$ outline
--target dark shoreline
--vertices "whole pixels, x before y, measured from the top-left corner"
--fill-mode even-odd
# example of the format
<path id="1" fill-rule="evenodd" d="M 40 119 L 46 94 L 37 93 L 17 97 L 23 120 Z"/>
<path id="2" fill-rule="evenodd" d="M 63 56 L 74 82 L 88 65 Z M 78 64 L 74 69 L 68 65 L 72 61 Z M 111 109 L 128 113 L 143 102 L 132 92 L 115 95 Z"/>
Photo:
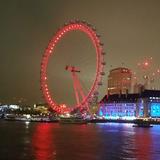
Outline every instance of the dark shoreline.
<path id="1" fill-rule="evenodd" d="M 109 122 L 116 123 L 136 123 L 136 121 L 134 120 L 116 120 L 102 119 L 93 119 L 95 120 L 90 120 L 87 122 L 92 123 L 111 123 Z M 160 122 L 152 120 L 150 120 L 149 123 L 151 124 L 155 124 L 160 125 Z"/>
<path id="2" fill-rule="evenodd" d="M 136 123 L 135 120 L 116 120 L 102 119 L 93 119 L 91 120 L 87 120 L 87 123 Z M 43 120 L 41 121 L 33 121 L 35 120 L 31 121 L 33 120 L 29 121 L 28 122 L 32 122 L 45 123 L 59 123 L 59 120 L 44 121 Z M 27 122 L 27 121 L 22 120 L 8 119 L 2 119 L 4 118 L 0 119 L 0 121 L 12 121 L 12 122 L 16 121 L 23 122 Z M 152 124 L 160 125 L 160 122 L 154 120 L 150 120 L 149 123 Z"/>

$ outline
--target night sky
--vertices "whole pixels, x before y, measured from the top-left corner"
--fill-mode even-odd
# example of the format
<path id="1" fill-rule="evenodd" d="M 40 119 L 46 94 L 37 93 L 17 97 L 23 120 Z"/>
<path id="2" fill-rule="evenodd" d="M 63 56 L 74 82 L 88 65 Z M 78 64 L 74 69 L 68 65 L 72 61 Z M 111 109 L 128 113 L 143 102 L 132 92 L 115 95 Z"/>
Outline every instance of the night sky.
<path id="1" fill-rule="evenodd" d="M 147 57 L 153 57 L 153 69 L 159 68 L 160 50 L 160 0 L 0 0 L 0 60 L 0 71 L 1 75 L 0 82 L 0 103 L 17 103 L 19 99 L 24 103 L 29 104 L 43 102 L 39 81 L 40 81 L 40 67 L 41 59 L 48 42 L 54 34 L 58 28 L 71 19 L 80 19 L 85 20 L 94 25 L 101 36 L 101 39 L 104 44 L 104 49 L 107 53 L 106 60 L 107 65 L 105 66 L 106 74 L 112 68 L 120 66 L 125 66 L 130 68 L 137 72 L 140 72 L 137 67 L 137 63 Z M 71 77 L 69 73 L 64 70 L 65 65 L 69 64 L 78 66 L 82 72 L 80 78 L 83 82 L 86 89 L 89 88 L 94 78 L 95 64 L 95 51 L 90 41 L 84 33 L 78 32 L 72 32 L 62 39 L 61 43 L 56 47 L 55 55 L 51 59 L 48 68 L 49 85 L 57 102 L 60 103 L 73 103 L 74 96 Z M 103 86 L 100 90 L 100 98 L 105 95 L 107 83 L 107 75 L 105 76 Z M 158 80 L 155 85 L 158 86 Z"/>

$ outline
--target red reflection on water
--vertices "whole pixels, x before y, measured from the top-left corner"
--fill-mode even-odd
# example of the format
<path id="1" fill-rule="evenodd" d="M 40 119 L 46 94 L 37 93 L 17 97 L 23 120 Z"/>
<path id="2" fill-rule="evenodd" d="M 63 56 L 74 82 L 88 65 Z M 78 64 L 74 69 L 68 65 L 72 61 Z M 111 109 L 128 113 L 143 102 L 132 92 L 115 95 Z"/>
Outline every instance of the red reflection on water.
<path id="1" fill-rule="evenodd" d="M 145 129 L 147 130 L 143 129 L 145 130 L 142 130 L 142 133 L 141 131 L 136 133 L 135 138 L 135 143 L 137 151 L 137 156 L 136 154 L 137 160 L 150 160 L 151 158 L 152 141 L 151 136 L 149 130 Z"/>
<path id="2" fill-rule="evenodd" d="M 44 123 L 39 123 L 36 127 L 32 139 L 33 154 L 34 154 L 36 160 L 49 160 L 54 158 L 56 154 L 56 153 L 53 142 L 53 126 L 52 124 Z"/>

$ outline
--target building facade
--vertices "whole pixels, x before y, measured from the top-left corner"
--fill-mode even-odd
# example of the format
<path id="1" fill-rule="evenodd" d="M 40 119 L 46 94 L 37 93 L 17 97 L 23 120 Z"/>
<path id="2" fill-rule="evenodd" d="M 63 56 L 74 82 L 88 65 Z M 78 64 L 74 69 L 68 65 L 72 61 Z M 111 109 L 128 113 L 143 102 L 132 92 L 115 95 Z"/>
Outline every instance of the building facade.
<path id="1" fill-rule="evenodd" d="M 124 68 L 120 67 L 118 68 L 112 69 L 109 74 L 108 79 L 108 94 L 112 95 L 113 94 L 123 94 L 130 93 L 131 91 L 131 81 L 132 75 L 131 70 L 127 69 L 129 68 Z"/>
<path id="2" fill-rule="evenodd" d="M 136 118 L 160 118 L 160 91 L 152 90 L 144 90 L 142 93 L 138 94 L 122 94 L 120 95 L 116 94 L 114 95 L 106 96 L 101 100 L 100 105 L 99 112 L 99 116 L 102 116 L 107 119 L 119 119 L 132 120 Z"/>

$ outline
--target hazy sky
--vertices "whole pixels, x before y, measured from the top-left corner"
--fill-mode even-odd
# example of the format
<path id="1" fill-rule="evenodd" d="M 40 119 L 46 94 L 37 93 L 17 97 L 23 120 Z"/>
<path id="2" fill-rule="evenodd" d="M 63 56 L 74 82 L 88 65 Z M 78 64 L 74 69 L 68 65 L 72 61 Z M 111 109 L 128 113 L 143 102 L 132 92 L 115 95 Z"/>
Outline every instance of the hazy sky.
<path id="1" fill-rule="evenodd" d="M 160 0 L 0 0 L 0 60 L 0 71 L 1 75 L 0 80 L 0 102 L 7 103 L 11 102 L 16 103 L 17 100 L 21 98 L 25 99 L 25 103 L 32 103 L 43 102 L 39 84 L 40 74 L 40 65 L 43 52 L 54 33 L 58 28 L 71 19 L 80 19 L 85 20 L 96 26 L 98 33 L 102 35 L 101 39 L 104 44 L 104 49 L 107 53 L 106 60 L 107 65 L 105 69 L 107 73 L 112 67 L 119 67 L 123 62 L 125 66 L 137 71 L 136 63 L 147 57 L 153 57 L 154 62 L 153 64 L 155 68 L 159 67 L 160 51 Z M 70 103 L 74 97 L 73 93 L 71 76 L 64 70 L 66 63 L 77 65 L 81 68 L 83 76 L 81 76 L 87 88 L 93 79 L 95 67 L 95 52 L 88 38 L 82 33 L 76 32 L 74 33 L 69 33 L 61 42 L 57 47 L 55 57 L 53 56 L 50 62 L 48 72 L 49 80 L 49 84 L 54 96 L 59 103 L 64 102 Z M 105 77 L 104 86 L 100 89 L 101 97 L 105 94 L 107 77 Z"/>

